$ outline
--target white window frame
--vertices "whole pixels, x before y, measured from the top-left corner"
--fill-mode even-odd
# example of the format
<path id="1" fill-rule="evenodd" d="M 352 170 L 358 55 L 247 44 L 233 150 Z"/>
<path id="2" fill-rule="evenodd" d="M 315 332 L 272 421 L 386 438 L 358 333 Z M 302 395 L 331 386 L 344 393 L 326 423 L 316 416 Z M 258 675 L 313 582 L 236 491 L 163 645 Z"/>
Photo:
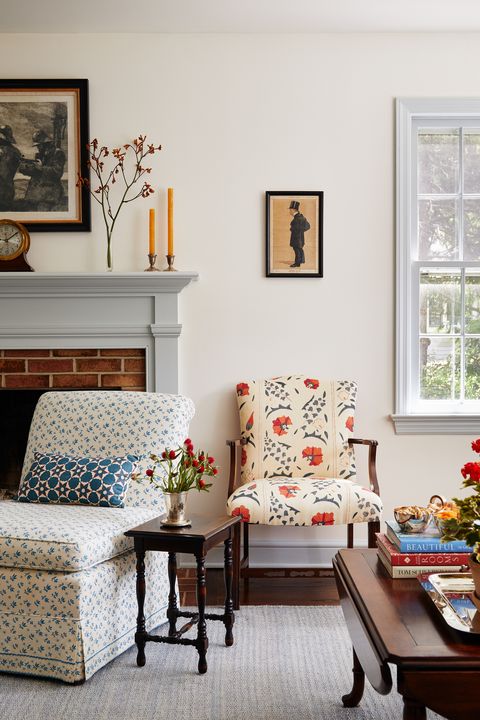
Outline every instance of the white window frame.
<path id="1" fill-rule="evenodd" d="M 476 263 L 460 261 L 456 262 L 418 262 L 414 254 L 414 244 L 417 218 L 415 177 L 412 172 L 417 163 L 413 156 L 414 138 L 419 124 L 432 127 L 440 123 L 451 122 L 453 126 L 460 124 L 480 126 L 480 98 L 398 98 L 396 105 L 396 143 L 397 200 L 396 221 L 396 411 L 392 416 L 397 434 L 478 434 L 480 430 L 480 403 L 466 402 L 462 405 L 439 401 L 424 402 L 420 407 L 414 405 L 415 385 L 418 381 L 418 330 L 419 308 L 418 277 L 419 267 L 473 267 Z"/>

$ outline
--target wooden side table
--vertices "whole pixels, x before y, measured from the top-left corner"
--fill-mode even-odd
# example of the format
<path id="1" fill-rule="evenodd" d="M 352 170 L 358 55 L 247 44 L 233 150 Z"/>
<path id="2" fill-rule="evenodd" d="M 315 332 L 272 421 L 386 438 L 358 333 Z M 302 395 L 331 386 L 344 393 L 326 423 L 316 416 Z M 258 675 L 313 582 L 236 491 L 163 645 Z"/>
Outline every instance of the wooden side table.
<path id="1" fill-rule="evenodd" d="M 133 537 L 137 563 L 137 578 L 136 585 L 138 606 L 137 627 L 135 641 L 138 649 L 137 658 L 137 666 L 144 666 L 146 661 L 145 654 L 145 646 L 147 642 L 157 642 L 196 646 L 199 655 L 198 670 L 201 675 L 207 671 L 206 655 L 208 646 L 208 641 L 206 620 L 219 620 L 225 624 L 225 644 L 230 647 L 233 643 L 234 610 L 239 608 L 240 518 L 227 516 L 203 517 L 192 515 L 192 526 L 180 528 L 162 527 L 160 517 L 151 520 L 126 532 L 126 536 Z M 149 634 L 145 626 L 144 605 L 146 589 L 145 578 L 145 551 L 159 551 L 168 552 L 169 599 L 167 614 L 169 625 L 168 637 Z M 224 562 L 226 594 L 224 613 L 206 613 L 206 579 L 205 558 L 208 551 L 214 546 L 224 541 Z M 197 565 L 197 595 L 198 613 L 185 612 L 178 609 L 176 591 L 177 566 L 176 553 L 191 553 L 195 556 Z M 196 640 L 181 637 L 196 624 L 197 634 Z M 191 618 L 188 622 L 177 631 L 176 622 L 179 617 Z"/>

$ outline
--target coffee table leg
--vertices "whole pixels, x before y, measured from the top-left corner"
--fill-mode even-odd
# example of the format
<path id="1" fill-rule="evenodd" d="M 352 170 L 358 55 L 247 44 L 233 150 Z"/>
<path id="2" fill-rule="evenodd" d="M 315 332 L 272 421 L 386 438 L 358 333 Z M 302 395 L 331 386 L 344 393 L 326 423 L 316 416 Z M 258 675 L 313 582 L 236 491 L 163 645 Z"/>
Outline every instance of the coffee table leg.
<path id="1" fill-rule="evenodd" d="M 198 615 L 197 637 L 196 646 L 199 654 L 198 671 L 201 675 L 207 672 L 207 665 L 206 656 L 208 645 L 208 641 L 205 617 L 206 593 L 206 583 L 205 556 L 203 552 L 195 555 L 197 563 L 197 593 Z"/>
<path id="2" fill-rule="evenodd" d="M 177 604 L 176 587 L 177 568 L 176 557 L 176 553 L 170 552 L 168 554 L 168 566 L 169 588 L 168 604 L 167 617 L 169 621 L 169 637 L 175 635 L 176 631 L 176 624 L 178 608 Z"/>
<path id="3" fill-rule="evenodd" d="M 420 704 L 415 701 L 403 696 L 404 705 L 403 710 L 403 720 L 426 720 L 426 710 L 424 705 Z"/>
<path id="4" fill-rule="evenodd" d="M 226 595 L 225 600 L 224 623 L 226 631 L 225 640 L 225 644 L 228 646 L 232 646 L 234 642 L 233 633 L 233 627 L 235 619 L 233 609 L 232 585 L 233 581 L 232 537 L 228 537 L 224 542 L 224 568 Z"/>
<path id="5" fill-rule="evenodd" d="M 138 607 L 137 626 L 137 630 L 135 636 L 135 641 L 138 649 L 137 656 L 137 665 L 143 667 L 146 661 L 145 654 L 145 647 L 146 643 L 145 638 L 146 632 L 144 610 L 145 593 L 146 589 L 145 578 L 145 551 L 136 551 L 136 591 Z"/>
<path id="6" fill-rule="evenodd" d="M 358 706 L 362 698 L 364 691 L 365 679 L 365 675 L 354 649 L 353 650 L 353 686 L 351 692 L 342 697 L 342 702 L 345 707 L 354 707 Z"/>

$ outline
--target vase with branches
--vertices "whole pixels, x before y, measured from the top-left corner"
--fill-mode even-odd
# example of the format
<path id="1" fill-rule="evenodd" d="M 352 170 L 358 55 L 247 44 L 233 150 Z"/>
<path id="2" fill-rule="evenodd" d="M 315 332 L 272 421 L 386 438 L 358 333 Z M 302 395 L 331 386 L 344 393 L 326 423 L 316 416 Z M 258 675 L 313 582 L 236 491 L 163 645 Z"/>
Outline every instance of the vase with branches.
<path id="1" fill-rule="evenodd" d="M 112 251 L 112 239 L 113 231 L 122 207 L 140 197 L 147 198 L 155 191 L 152 186 L 145 178 L 150 174 L 153 168 L 144 166 L 144 161 L 147 156 L 152 155 L 161 150 L 161 145 L 148 144 L 146 135 L 140 135 L 130 142 L 110 150 L 107 146 L 101 145 L 96 138 L 87 144 L 88 158 L 87 165 L 92 173 L 90 178 L 79 175 L 77 185 L 86 187 L 95 201 L 100 205 L 107 235 L 107 270 L 111 272 L 113 268 Z"/>

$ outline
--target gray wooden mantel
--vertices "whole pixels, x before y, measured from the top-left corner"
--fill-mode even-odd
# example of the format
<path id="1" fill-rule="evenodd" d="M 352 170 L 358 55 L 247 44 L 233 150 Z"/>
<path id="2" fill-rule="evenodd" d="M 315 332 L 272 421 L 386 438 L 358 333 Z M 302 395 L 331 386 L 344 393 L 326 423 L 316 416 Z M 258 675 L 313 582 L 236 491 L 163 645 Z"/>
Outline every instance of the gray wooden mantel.
<path id="1" fill-rule="evenodd" d="M 135 348 L 145 348 L 147 391 L 178 393 L 178 340 L 182 327 L 178 320 L 178 294 L 192 281 L 198 278 L 197 272 L 83 273 L 0 273 L 0 349 Z"/>

